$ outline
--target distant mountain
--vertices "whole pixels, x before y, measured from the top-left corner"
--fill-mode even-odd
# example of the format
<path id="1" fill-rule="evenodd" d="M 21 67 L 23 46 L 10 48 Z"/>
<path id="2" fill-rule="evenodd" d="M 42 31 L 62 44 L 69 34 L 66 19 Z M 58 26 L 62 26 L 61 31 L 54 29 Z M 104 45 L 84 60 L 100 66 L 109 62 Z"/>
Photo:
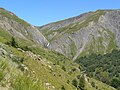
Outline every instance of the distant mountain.
<path id="1" fill-rule="evenodd" d="M 38 28 L 43 34 L 47 39 L 49 41 L 49 45 L 48 48 L 56 51 L 68 57 L 69 58 L 74 60 L 78 58 L 79 57 L 91 54 L 92 53 L 105 54 L 110 52 L 114 49 L 119 49 L 120 47 L 120 10 L 98 10 L 94 12 L 90 12 L 83 14 L 79 15 L 79 16 L 56 22 L 52 23 L 39 27 Z"/>

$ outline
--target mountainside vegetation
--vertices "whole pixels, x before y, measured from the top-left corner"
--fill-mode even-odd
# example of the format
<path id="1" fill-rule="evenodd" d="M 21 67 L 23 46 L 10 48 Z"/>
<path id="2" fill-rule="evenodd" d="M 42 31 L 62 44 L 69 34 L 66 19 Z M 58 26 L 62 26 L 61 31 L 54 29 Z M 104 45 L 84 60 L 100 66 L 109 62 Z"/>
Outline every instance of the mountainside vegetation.
<path id="1" fill-rule="evenodd" d="M 88 84 L 88 81 L 85 81 L 84 79 L 86 78 L 88 79 L 88 77 L 85 77 L 83 78 L 84 82 L 86 83 L 81 83 L 84 85 L 78 84 L 82 81 L 83 82 L 80 77 L 82 75 L 78 65 L 74 63 L 70 60 L 62 55 L 58 53 L 45 49 L 42 47 L 38 45 L 38 47 L 27 47 L 27 44 L 25 43 L 19 43 L 23 41 L 20 41 L 18 42 L 17 38 L 11 36 L 11 38 L 12 39 L 8 40 L 6 38 L 1 35 L 0 51 L 1 68 L 0 79 L 1 79 L 0 88 L 4 90 L 4 89 L 11 90 L 11 89 L 18 90 L 52 90 L 56 89 L 63 90 L 75 90 L 76 88 L 80 89 L 82 87 L 86 88 L 88 90 L 93 90 L 94 86 L 93 88 L 91 84 Z M 111 87 L 95 80 L 97 88 L 107 88 L 107 90 L 111 90 L 115 89 Z M 99 86 L 99 84 L 101 85 L 103 86 Z M 91 79 L 91 78 L 89 79 L 95 81 Z M 3 40 L 1 39 L 4 38 Z M 73 83 L 76 82 L 78 83 Z"/>
<path id="2" fill-rule="evenodd" d="M 67 55 L 68 51 L 66 50 L 70 51 L 69 57 L 64 54 L 59 50 L 61 49 L 56 48 L 56 43 L 54 47 L 58 50 L 59 51 L 54 50 L 55 49 L 50 48 L 54 40 L 58 40 L 56 38 L 52 40 L 49 39 L 41 33 L 41 30 L 39 30 L 34 26 L 31 25 L 23 20 L 19 18 L 14 14 L 2 8 L 0 8 L 0 90 L 117 90 L 115 89 L 120 87 L 117 85 L 116 87 L 116 82 L 118 82 L 119 78 L 114 76 L 116 75 L 113 73 L 112 83 L 108 83 L 104 82 L 103 81 L 88 75 L 89 71 L 88 73 L 84 72 L 84 68 L 80 68 L 85 64 L 81 65 L 79 63 L 79 57 L 86 55 L 90 55 L 87 53 L 88 50 L 90 53 L 89 47 L 87 48 L 88 44 L 90 43 L 86 43 L 90 40 L 85 41 L 85 43 L 78 43 L 78 44 L 82 49 L 83 50 L 78 49 L 80 47 L 76 46 L 75 42 L 79 42 L 79 40 L 73 41 L 77 38 L 71 38 L 74 37 L 74 33 L 69 32 L 69 34 L 73 35 L 72 37 L 68 35 L 68 36 L 63 37 L 60 41 L 62 40 L 63 42 L 61 42 L 60 46 L 65 47 L 65 52 Z M 103 49 L 108 50 L 109 47 L 110 52 L 115 48 L 117 48 L 114 34 L 110 31 L 104 30 L 104 32 L 100 33 L 100 37 L 95 37 L 95 41 L 90 41 L 91 42 L 96 42 L 96 43 L 100 42 L 100 44 L 99 45 L 95 45 L 96 47 L 95 51 L 92 52 L 96 52 L 96 50 L 101 51 L 99 50 L 103 48 L 98 46 L 102 43 L 108 40 L 108 37 L 110 42 L 107 46 L 111 46 Z M 99 15 L 104 15 L 106 11 L 102 11 L 92 12 L 81 15 L 83 16 L 78 16 L 78 18 L 71 18 L 69 25 L 74 23 L 72 22 L 78 23 L 82 20 L 85 21 L 82 19 L 87 19 L 88 21 L 92 20 L 85 17 L 94 18 L 99 17 Z M 65 29 L 60 31 L 58 30 L 60 33 L 57 35 L 62 35 L 62 33 L 67 30 Z M 59 22 L 56 24 L 62 23 L 67 20 L 64 20 Z M 86 52 L 84 55 L 80 55 L 82 54 L 84 49 Z M 69 41 L 64 42 L 65 37 Z M 75 60 L 77 63 L 76 63 L 72 60 L 76 56 Z M 78 32 L 78 36 L 82 37 L 82 33 L 81 32 L 80 36 Z M 98 18 L 94 20 L 96 21 L 95 22 L 99 21 Z M 103 38 L 102 37 L 102 36 L 107 35 L 107 37 Z M 101 39 L 97 41 L 97 38 Z M 81 29 L 81 25 L 80 27 L 76 26 Z M 59 39 L 56 35 L 55 37 Z M 77 51 L 78 50 L 79 53 L 76 53 Z M 66 47 L 66 46 L 68 46 L 67 50 Z M 64 29 L 64 24 L 63 26 L 62 26 Z M 104 55 L 102 56 L 100 57 L 104 57 Z M 94 15 L 93 17 L 91 16 Z M 71 43 L 66 43 L 69 42 Z M 107 52 L 106 50 L 105 53 Z"/>
<path id="3" fill-rule="evenodd" d="M 86 74 L 90 77 L 94 78 L 103 82 L 116 88 L 118 89 L 116 90 L 120 90 L 120 51 L 118 50 L 113 50 L 111 53 L 103 55 L 98 54 L 98 55 L 96 54 L 92 54 L 88 56 L 82 57 L 76 60 L 76 63 L 79 63 L 81 67 L 81 70 L 85 71 Z"/>

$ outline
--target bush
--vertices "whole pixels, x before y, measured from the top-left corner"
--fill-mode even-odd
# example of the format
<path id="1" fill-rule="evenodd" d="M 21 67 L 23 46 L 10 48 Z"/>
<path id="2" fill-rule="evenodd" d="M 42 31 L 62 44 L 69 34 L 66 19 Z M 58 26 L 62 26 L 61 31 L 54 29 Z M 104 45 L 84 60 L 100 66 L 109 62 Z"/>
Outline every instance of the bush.
<path id="1" fill-rule="evenodd" d="M 63 86 L 62 85 L 61 90 L 65 90 L 65 87 Z"/>
<path id="2" fill-rule="evenodd" d="M 96 87 L 95 82 L 91 82 L 92 87 Z"/>
<path id="3" fill-rule="evenodd" d="M 12 61 L 15 62 L 19 64 L 23 63 L 25 59 L 23 58 L 25 57 L 21 57 L 16 56 L 12 57 Z"/>
<path id="4" fill-rule="evenodd" d="M 66 70 L 65 66 L 62 66 L 62 70 L 66 71 Z"/>
<path id="5" fill-rule="evenodd" d="M 111 86 L 115 87 L 116 88 L 120 87 L 120 80 L 119 79 L 115 77 L 115 79 L 114 77 L 111 81 Z"/>
<path id="6" fill-rule="evenodd" d="M 75 78 L 72 82 L 72 83 L 76 88 L 78 86 L 78 82 Z"/>
<path id="7" fill-rule="evenodd" d="M 32 51 L 31 48 L 30 48 L 27 46 L 26 46 L 19 47 L 25 51 Z"/>
<path id="8" fill-rule="evenodd" d="M 5 43 L 6 44 L 13 47 L 18 48 L 18 44 L 15 39 L 13 36 L 11 39 L 12 40 Z"/>

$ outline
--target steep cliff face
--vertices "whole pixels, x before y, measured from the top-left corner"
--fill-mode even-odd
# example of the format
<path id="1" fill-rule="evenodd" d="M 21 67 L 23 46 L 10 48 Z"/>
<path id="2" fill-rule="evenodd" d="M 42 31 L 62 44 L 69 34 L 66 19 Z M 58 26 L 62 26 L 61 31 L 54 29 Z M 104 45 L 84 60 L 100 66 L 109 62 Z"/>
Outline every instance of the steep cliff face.
<path id="1" fill-rule="evenodd" d="M 46 39 L 40 32 L 38 29 L 26 22 L 17 17 L 16 15 L 10 12 L 5 10 L 6 9 L 0 8 L 0 28 L 5 30 L 11 34 L 13 36 L 27 40 L 31 40 L 41 44 L 42 45 L 47 45 L 48 41 Z"/>
<path id="2" fill-rule="evenodd" d="M 73 59 L 74 61 L 77 57 L 86 55 L 92 53 L 96 53 L 103 54 L 111 52 L 113 49 L 120 48 L 120 25 L 119 27 L 120 21 L 120 10 L 99 10 L 95 12 L 91 12 L 72 18 L 68 19 L 54 23 L 43 26 L 39 28 L 40 30 L 45 36 L 49 41 L 50 45 L 49 43 L 48 49 L 49 48 L 56 51 L 61 53 L 68 57 Z"/>

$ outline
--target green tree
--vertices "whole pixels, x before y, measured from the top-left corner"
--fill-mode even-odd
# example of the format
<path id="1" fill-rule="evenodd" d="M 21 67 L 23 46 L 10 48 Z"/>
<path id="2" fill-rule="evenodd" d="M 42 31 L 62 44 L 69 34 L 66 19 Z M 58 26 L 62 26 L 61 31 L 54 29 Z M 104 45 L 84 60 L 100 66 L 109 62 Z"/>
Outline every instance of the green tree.
<path id="1" fill-rule="evenodd" d="M 14 37 L 12 37 L 11 40 L 6 42 L 5 44 L 6 44 L 13 47 L 17 48 L 18 47 L 18 43 L 16 41 Z"/>
<path id="2" fill-rule="evenodd" d="M 120 80 L 118 78 L 114 77 L 111 81 L 111 86 L 112 86 L 116 88 L 118 88 L 120 85 Z"/>
<path id="3" fill-rule="evenodd" d="M 18 43 L 16 41 L 14 37 L 12 37 L 11 40 L 11 46 L 16 47 L 18 47 Z"/>

